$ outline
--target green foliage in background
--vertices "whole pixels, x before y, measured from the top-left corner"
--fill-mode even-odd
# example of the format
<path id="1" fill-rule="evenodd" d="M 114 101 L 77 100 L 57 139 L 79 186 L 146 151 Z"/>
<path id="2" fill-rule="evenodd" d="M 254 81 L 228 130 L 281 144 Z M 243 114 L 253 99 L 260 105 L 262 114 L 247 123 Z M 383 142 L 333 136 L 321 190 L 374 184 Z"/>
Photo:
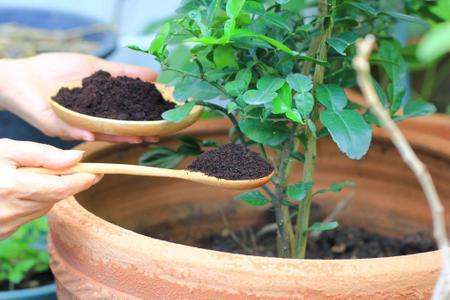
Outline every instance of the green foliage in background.
<path id="1" fill-rule="evenodd" d="M 33 274 L 43 272 L 49 269 L 49 257 L 46 246 L 47 224 L 46 216 L 22 226 L 10 237 L 0 242 L 0 282 L 9 282 L 11 286 L 20 283 Z"/>

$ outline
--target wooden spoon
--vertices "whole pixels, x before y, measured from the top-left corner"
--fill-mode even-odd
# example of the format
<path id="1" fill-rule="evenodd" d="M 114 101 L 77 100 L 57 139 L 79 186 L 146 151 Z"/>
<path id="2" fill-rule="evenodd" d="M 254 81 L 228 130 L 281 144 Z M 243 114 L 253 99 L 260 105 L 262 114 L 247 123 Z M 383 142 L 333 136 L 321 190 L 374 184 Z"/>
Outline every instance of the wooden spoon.
<path id="1" fill-rule="evenodd" d="M 234 180 L 222 179 L 204 174 L 204 173 L 186 170 L 178 170 L 143 166 L 122 164 L 96 163 L 80 163 L 71 168 L 60 170 L 53 170 L 42 168 L 18 168 L 19 171 L 53 175 L 64 175 L 76 173 L 112 174 L 136 175 L 145 176 L 164 177 L 177 178 L 214 186 L 230 189 L 252 189 L 263 185 L 270 180 L 274 173 L 272 173 L 264 177 L 254 179 L 238 180 Z"/>
<path id="2" fill-rule="evenodd" d="M 135 136 L 163 136 L 170 135 L 180 130 L 189 126 L 199 119 L 199 118 L 204 107 L 196 105 L 189 114 L 179 123 L 170 122 L 165 120 L 151 121 L 137 121 L 119 120 L 96 117 L 76 112 L 65 107 L 54 101 L 50 97 L 49 102 L 56 115 L 69 124 L 73 126 L 94 132 L 112 135 Z M 182 104 L 174 100 L 173 94 L 174 88 L 158 83 L 154 83 L 156 87 L 166 101 L 173 102 L 177 104 Z M 74 82 L 63 86 L 69 88 L 80 87 L 82 82 Z M 51 96 L 57 95 L 59 89 L 53 92 Z"/>

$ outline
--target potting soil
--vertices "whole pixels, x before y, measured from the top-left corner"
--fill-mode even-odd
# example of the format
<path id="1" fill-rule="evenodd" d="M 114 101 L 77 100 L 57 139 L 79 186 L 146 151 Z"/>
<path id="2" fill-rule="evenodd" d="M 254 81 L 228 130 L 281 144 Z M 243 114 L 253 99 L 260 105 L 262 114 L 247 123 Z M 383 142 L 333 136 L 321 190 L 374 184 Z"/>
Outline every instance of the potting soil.
<path id="1" fill-rule="evenodd" d="M 274 170 L 269 163 L 268 163 L 258 154 L 249 150 L 242 145 L 234 144 L 226 144 L 216 149 L 210 150 L 203 153 L 194 160 L 187 168 L 188 170 L 201 172 L 207 175 L 223 179 L 236 180 L 254 179 L 267 176 Z"/>
<path id="2" fill-rule="evenodd" d="M 174 103 L 166 101 L 153 83 L 145 82 L 137 78 L 132 78 L 124 76 L 112 77 L 110 73 L 100 70 L 90 76 L 82 79 L 82 87 L 70 89 L 65 87 L 60 89 L 56 96 L 51 98 L 63 106 L 77 112 L 97 117 L 112 119 L 142 121 L 161 120 L 162 113 L 175 107 Z"/>

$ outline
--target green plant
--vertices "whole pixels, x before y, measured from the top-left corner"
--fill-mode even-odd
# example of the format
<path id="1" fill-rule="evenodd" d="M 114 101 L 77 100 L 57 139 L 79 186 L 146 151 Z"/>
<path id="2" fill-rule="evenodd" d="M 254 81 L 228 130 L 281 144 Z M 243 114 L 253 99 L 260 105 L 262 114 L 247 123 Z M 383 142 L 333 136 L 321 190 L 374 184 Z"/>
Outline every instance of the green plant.
<path id="1" fill-rule="evenodd" d="M 47 231 L 47 220 L 45 216 L 32 222 L 20 227 L 14 234 L 7 239 L 0 242 L 0 283 L 7 281 L 10 289 L 14 289 L 14 286 L 24 281 L 30 276 L 37 273 L 43 272 L 49 269 L 49 257 L 45 243 Z"/>
<path id="2" fill-rule="evenodd" d="M 264 193 L 250 190 L 236 198 L 252 205 L 273 204 L 277 222 L 278 254 L 282 257 L 304 258 L 308 232 L 334 229 L 337 222 L 309 224 L 309 216 L 312 198 L 319 193 L 334 192 L 355 184 L 348 181 L 334 184 L 327 189 L 314 190 L 314 174 L 317 156 L 316 145 L 318 140 L 330 136 L 341 150 L 351 159 L 361 159 L 368 151 L 372 136 L 371 123 L 379 126 L 378 121 L 366 106 L 348 99 L 344 89 L 356 87 L 356 78 L 351 63 L 355 53 L 354 41 L 370 32 L 379 39 L 378 51 L 371 57 L 371 63 L 377 67 L 378 73 L 373 79 L 379 96 L 395 121 L 434 112 L 434 107 L 427 102 L 411 101 L 402 109 L 401 104 L 406 92 L 404 82 L 407 70 L 401 46 L 392 36 L 391 25 L 399 20 L 422 23 L 421 19 L 395 11 L 383 10 L 377 1 L 348 1 L 326 0 L 314 1 L 278 0 L 256 1 L 234 0 L 184 0 L 177 12 L 179 17 L 163 25 L 148 49 L 130 48 L 154 55 L 161 64 L 164 78 L 170 78 L 175 86 L 174 97 L 185 104 L 163 114 L 164 119 L 177 122 L 184 118 L 196 103 L 220 112 L 233 123 L 229 133 L 231 142 L 257 146 L 265 158 L 268 147 L 276 153 L 272 160 L 276 173 L 272 181 L 273 187 L 263 186 Z M 181 52 L 190 59 L 188 63 L 182 65 L 170 53 L 168 45 L 181 41 L 190 45 Z M 292 164 L 295 159 L 304 165 L 302 182 L 289 185 L 288 180 L 294 170 Z M 166 158 L 179 157 L 181 152 L 166 153 Z M 222 104 L 210 99 L 221 98 Z M 147 159 L 146 164 L 152 164 L 152 159 Z"/>

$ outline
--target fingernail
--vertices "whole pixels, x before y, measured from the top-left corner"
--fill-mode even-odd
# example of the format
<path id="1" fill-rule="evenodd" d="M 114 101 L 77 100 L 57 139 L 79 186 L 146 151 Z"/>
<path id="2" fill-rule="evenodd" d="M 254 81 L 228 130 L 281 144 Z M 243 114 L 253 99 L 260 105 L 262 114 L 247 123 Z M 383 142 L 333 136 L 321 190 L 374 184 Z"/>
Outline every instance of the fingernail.
<path id="1" fill-rule="evenodd" d="M 129 143 L 132 144 L 138 144 L 142 143 L 142 139 L 136 139 L 134 140 L 130 140 Z"/>
<path id="2" fill-rule="evenodd" d="M 83 156 L 85 152 L 86 151 L 78 150 L 65 150 L 65 155 L 66 155 L 74 159 L 81 159 Z"/>
<path id="3" fill-rule="evenodd" d="M 96 184 L 103 178 L 103 174 L 96 174 L 96 178 L 94 180 L 93 184 Z"/>

